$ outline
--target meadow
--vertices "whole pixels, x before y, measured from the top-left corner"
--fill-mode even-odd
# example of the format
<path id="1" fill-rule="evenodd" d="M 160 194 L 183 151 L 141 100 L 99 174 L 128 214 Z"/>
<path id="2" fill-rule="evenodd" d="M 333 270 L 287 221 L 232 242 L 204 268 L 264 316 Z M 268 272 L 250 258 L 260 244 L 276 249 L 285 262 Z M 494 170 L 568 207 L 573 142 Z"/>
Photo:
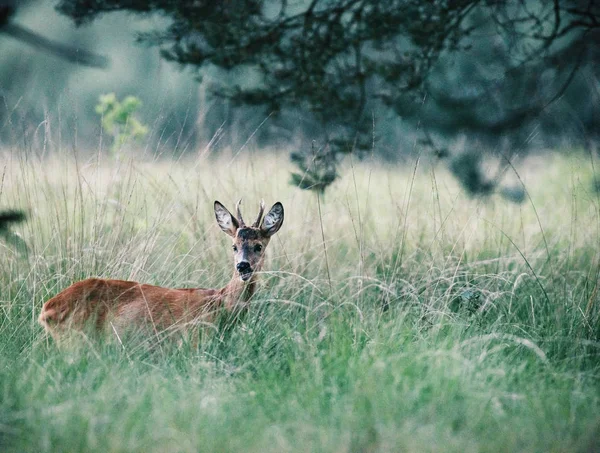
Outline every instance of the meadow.
<path id="1" fill-rule="evenodd" d="M 14 228 L 27 244 L 28 251 L 0 243 L 0 451 L 10 452 L 592 452 L 600 450 L 600 197 L 593 189 L 596 161 L 586 154 L 532 158 L 515 166 L 519 176 L 509 171 L 510 184 L 523 184 L 528 194 L 523 205 L 512 204 L 496 196 L 484 200 L 468 198 L 441 166 L 412 162 L 395 165 L 347 161 L 342 176 L 320 201 L 314 194 L 289 186 L 288 155 L 221 157 L 193 156 L 178 160 L 59 155 L 41 158 L 16 150 L 3 153 L 0 206 L 29 208 L 29 221 Z M 260 288 L 245 317 L 198 328 L 199 346 L 186 341 L 94 339 L 81 335 L 79 344 L 60 349 L 36 322 L 42 303 L 77 280 L 92 276 L 126 279 L 170 287 L 222 287 L 233 273 L 229 238 L 217 227 L 211 205 L 217 199 L 231 209 L 241 196 L 248 218 L 255 217 L 261 197 L 268 206 L 280 200 L 285 208 L 285 223 L 269 246 Z"/>

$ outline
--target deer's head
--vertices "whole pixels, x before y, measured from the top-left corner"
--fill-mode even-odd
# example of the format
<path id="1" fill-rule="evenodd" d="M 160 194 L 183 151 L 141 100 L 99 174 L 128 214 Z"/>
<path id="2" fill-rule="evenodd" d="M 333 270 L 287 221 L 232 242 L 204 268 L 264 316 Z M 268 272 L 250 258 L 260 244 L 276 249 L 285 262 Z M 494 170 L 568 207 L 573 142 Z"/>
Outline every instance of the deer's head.
<path id="1" fill-rule="evenodd" d="M 247 226 L 242 217 L 240 208 L 241 200 L 236 205 L 237 217 L 233 216 L 220 202 L 215 201 L 214 207 L 217 223 L 223 231 L 233 238 L 234 267 L 242 281 L 248 281 L 254 273 L 261 269 L 264 259 L 264 253 L 271 237 L 281 228 L 284 218 L 284 209 L 280 202 L 275 203 L 263 219 L 264 207 L 264 202 L 261 201 L 258 216 L 251 226 Z"/>

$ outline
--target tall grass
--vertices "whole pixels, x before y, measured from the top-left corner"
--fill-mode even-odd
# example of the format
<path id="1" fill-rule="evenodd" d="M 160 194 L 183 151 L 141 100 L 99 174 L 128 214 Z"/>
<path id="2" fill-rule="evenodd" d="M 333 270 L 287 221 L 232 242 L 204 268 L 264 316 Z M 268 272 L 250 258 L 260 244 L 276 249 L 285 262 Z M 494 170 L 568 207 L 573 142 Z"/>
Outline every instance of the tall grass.
<path id="1" fill-rule="evenodd" d="M 593 175 L 589 159 L 578 157 L 534 160 L 518 170 L 530 198 L 520 207 L 497 199 L 469 200 L 440 168 L 419 168 L 413 181 L 412 168 L 351 165 L 318 207 L 316 198 L 289 186 L 286 156 L 226 159 L 192 158 L 182 161 L 108 161 L 59 156 L 38 160 L 17 152 L 4 155 L 0 206 L 30 208 L 29 222 L 17 228 L 30 248 L 27 256 L 4 244 L 0 247 L 0 451 L 196 452 L 201 451 L 398 451 L 431 452 L 598 451 L 600 447 L 600 311 L 598 290 L 600 263 L 600 202 L 592 187 Z M 42 303 L 77 280 L 91 276 L 131 279 L 170 287 L 222 287 L 233 272 L 228 239 L 215 224 L 211 201 L 218 199 L 230 208 L 241 195 L 249 217 L 255 215 L 260 198 L 284 203 L 286 216 L 283 228 L 271 242 L 261 288 L 245 318 L 231 325 L 227 320 L 198 332 L 202 339 L 197 349 L 184 342 L 152 343 L 82 340 L 80 346 L 59 350 L 35 322 Z"/>

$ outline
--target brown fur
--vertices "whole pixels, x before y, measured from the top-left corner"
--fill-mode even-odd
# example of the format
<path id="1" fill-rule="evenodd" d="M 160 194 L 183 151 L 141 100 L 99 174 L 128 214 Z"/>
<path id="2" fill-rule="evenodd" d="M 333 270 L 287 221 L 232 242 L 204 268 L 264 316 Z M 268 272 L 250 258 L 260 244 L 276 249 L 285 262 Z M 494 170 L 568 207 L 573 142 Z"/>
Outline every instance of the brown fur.
<path id="1" fill-rule="evenodd" d="M 214 202 L 217 221 L 223 230 L 234 239 L 234 266 L 243 261 L 248 262 L 252 270 L 250 278 L 243 282 L 237 269 L 228 285 L 220 289 L 189 288 L 179 289 L 166 288 L 130 281 L 92 278 L 75 283 L 45 303 L 38 320 L 51 335 L 57 339 L 70 330 L 82 330 L 87 327 L 97 331 L 107 331 L 113 329 L 120 331 L 128 328 L 149 325 L 157 332 L 172 328 L 183 328 L 201 322 L 212 322 L 220 308 L 230 312 L 246 308 L 256 288 L 256 273 L 261 269 L 264 259 L 264 252 L 271 236 L 280 229 L 283 219 L 283 208 L 278 202 L 271 211 L 276 213 L 275 225 L 272 217 L 259 226 L 260 216 L 252 227 L 246 227 L 241 219 L 237 221 L 220 203 Z M 257 243 L 262 247 L 257 250 Z"/>

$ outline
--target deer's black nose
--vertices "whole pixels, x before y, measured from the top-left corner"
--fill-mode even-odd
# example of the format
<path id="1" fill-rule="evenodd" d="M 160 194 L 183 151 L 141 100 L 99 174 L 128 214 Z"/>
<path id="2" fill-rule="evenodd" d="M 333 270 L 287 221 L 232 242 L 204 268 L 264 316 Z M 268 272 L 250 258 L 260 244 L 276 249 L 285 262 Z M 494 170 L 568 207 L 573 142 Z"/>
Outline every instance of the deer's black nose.
<path id="1" fill-rule="evenodd" d="M 249 262 L 245 261 L 242 261 L 236 265 L 236 267 L 239 273 L 246 273 L 251 271 L 251 267 Z"/>

